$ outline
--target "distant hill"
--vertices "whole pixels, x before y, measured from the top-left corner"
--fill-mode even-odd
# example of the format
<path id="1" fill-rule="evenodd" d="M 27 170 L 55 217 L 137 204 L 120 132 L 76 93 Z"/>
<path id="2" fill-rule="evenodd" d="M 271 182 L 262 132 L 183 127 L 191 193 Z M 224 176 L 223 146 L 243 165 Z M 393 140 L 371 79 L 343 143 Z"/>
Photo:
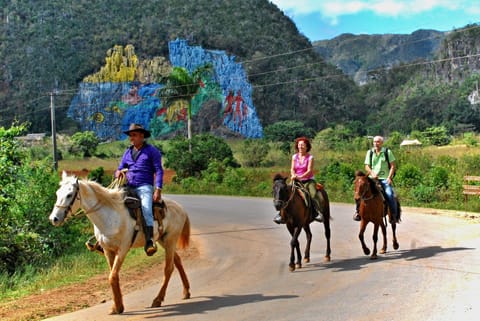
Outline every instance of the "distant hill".
<path id="1" fill-rule="evenodd" d="M 433 30 L 418 30 L 409 35 L 397 34 L 363 35 L 343 34 L 330 40 L 317 41 L 313 43 L 315 50 L 328 62 L 336 66 L 354 79 L 356 83 L 361 84 L 365 83 L 367 79 L 367 72 L 379 68 L 391 67 L 402 63 L 406 63 L 422 59 L 430 59 L 435 56 L 441 43 L 445 37 L 445 33 Z"/>
<path id="2" fill-rule="evenodd" d="M 267 0 L 218 1 L 206 0 L 181 1 L 177 0 L 156 0 L 142 1 L 106 0 L 68 2 L 57 0 L 43 1 L 7 1 L 0 12 L 0 113 L 0 126 L 8 126 L 15 120 L 30 121 L 32 132 L 50 132 L 50 92 L 56 92 L 55 100 L 58 130 L 71 133 L 79 130 L 78 124 L 66 117 L 66 111 L 83 78 L 96 72 L 105 64 L 106 51 L 114 46 L 131 44 L 140 60 L 169 56 L 168 42 L 177 39 L 186 39 L 191 46 L 200 46 L 205 49 L 224 51 L 238 63 L 242 64 L 253 87 L 253 99 L 263 126 L 282 120 L 297 120 L 303 122 L 305 126 L 319 130 L 333 123 L 347 122 L 354 118 L 356 111 L 352 101 L 347 100 L 347 93 L 355 92 L 355 84 L 348 77 L 332 66 L 325 63 L 323 59 L 313 51 L 310 41 L 299 32 L 293 21 L 274 4 Z M 333 76 L 326 82 L 325 75 Z"/>
<path id="3" fill-rule="evenodd" d="M 175 0 L 125 1 L 119 0 L 74 1 L 50 0 L 46 1 L 5 1 L 0 14 L 0 126 L 10 126 L 15 120 L 31 122 L 31 132 L 50 132 L 50 97 L 54 97 L 57 131 L 70 135 L 80 130 L 78 123 L 67 117 L 67 110 L 84 77 L 94 74 L 105 64 L 107 51 L 116 45 L 132 45 L 138 58 L 143 61 L 169 57 L 169 41 L 185 39 L 189 45 L 209 50 L 220 50 L 244 68 L 248 82 L 252 87 L 252 97 L 262 128 L 281 121 L 294 120 L 317 132 L 338 127 L 342 134 L 354 138 L 380 133 L 386 136 L 394 130 L 407 134 L 413 131 L 423 131 L 433 126 L 446 126 L 450 133 L 458 132 L 457 128 L 480 128 L 480 105 L 474 105 L 467 99 L 480 81 L 480 26 L 474 25 L 444 33 L 432 30 L 419 30 L 409 35 L 343 35 L 331 40 L 312 43 L 300 33 L 292 20 L 269 0 L 218 1 L 206 0 L 179 1 Z M 415 60 L 429 61 L 424 64 L 409 64 Z M 370 80 L 365 86 L 357 86 L 365 82 L 368 71 Z M 216 111 L 220 106 L 211 106 Z"/>

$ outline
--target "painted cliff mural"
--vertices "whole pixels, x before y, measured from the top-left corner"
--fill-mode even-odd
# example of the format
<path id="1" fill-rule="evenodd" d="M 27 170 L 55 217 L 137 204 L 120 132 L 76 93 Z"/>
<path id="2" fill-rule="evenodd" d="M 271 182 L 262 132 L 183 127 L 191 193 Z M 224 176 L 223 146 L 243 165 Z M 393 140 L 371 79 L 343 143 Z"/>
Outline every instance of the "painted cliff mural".
<path id="1" fill-rule="evenodd" d="M 181 111 L 176 114 L 173 121 L 166 119 L 167 111 L 162 105 L 158 93 L 163 84 L 149 82 L 148 76 L 143 75 L 138 81 L 133 75 L 139 64 L 138 59 L 132 53 L 133 49 L 127 46 L 122 54 L 123 60 L 117 73 L 124 75 L 115 82 L 106 82 L 96 75 L 85 79 L 81 84 L 78 92 L 70 104 L 68 116 L 78 122 L 84 131 L 93 131 L 103 140 L 117 140 L 126 138 L 123 133 L 133 122 L 142 124 L 149 129 L 154 137 L 167 137 L 184 131 L 186 116 L 185 111 Z M 194 127 L 213 132 L 220 127 L 248 138 L 259 138 L 263 136 L 263 131 L 252 100 L 252 89 L 242 65 L 235 62 L 235 57 L 226 55 L 225 51 L 215 50 L 206 50 L 198 46 L 189 46 L 186 40 L 176 40 L 169 43 L 169 64 L 185 68 L 190 72 L 207 63 L 213 65 L 213 72 L 210 79 L 203 79 L 198 94 L 193 98 L 191 108 Z M 109 67 L 110 62 L 121 58 L 115 49 L 107 55 L 106 64 L 101 70 L 105 73 L 110 72 Z"/>

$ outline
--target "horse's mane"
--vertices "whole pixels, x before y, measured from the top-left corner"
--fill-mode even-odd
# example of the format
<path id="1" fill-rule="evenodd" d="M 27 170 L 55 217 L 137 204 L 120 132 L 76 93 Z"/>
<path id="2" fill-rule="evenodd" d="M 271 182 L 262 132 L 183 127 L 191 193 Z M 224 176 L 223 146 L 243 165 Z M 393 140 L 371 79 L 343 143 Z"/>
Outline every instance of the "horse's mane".
<path id="1" fill-rule="evenodd" d="M 374 195 L 378 194 L 380 192 L 378 187 L 376 183 L 372 178 L 368 177 L 367 177 L 370 187 L 370 189 Z M 363 177 L 367 176 L 365 173 L 359 170 L 358 169 L 355 173 L 355 176 Z"/>
<path id="2" fill-rule="evenodd" d="M 124 198 L 125 194 L 124 190 L 116 188 L 113 189 L 107 188 L 103 186 L 97 182 L 92 180 L 81 180 L 78 182 L 84 184 L 94 191 L 97 197 L 100 204 L 111 207 L 116 209 L 120 209 L 124 207 Z"/>

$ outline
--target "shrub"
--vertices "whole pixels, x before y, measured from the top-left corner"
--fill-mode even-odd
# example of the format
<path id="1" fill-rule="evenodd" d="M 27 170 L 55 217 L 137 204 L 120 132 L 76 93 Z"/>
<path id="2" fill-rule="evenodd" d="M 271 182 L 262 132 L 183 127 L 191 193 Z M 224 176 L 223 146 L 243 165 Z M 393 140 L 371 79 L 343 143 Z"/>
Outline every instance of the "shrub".
<path id="1" fill-rule="evenodd" d="M 448 188 L 449 185 L 448 180 L 449 182 L 449 172 L 446 168 L 440 167 L 433 167 L 429 173 L 429 180 L 430 184 L 429 185 L 433 187 L 442 188 L 440 187 Z"/>
<path id="2" fill-rule="evenodd" d="M 423 180 L 423 176 L 419 168 L 418 168 L 414 165 L 410 163 L 406 163 L 408 164 L 403 164 L 397 171 L 396 178 L 395 176 L 395 181 L 398 182 L 399 186 L 408 187 L 414 187 L 419 185 Z"/>
<path id="3" fill-rule="evenodd" d="M 242 147 L 240 151 L 241 161 L 241 165 L 248 167 L 259 167 L 264 161 L 270 149 L 269 145 L 266 141 L 257 139 L 245 139 L 242 144 Z"/>
<path id="4" fill-rule="evenodd" d="M 207 169 L 210 162 L 214 161 L 218 161 L 226 166 L 235 167 L 239 166 L 234 158 L 230 146 L 222 139 L 209 134 L 202 134 L 192 137 L 191 143 L 192 152 L 189 152 L 189 141 L 184 137 L 178 137 L 170 142 L 169 147 L 165 153 L 165 167 L 170 168 L 175 170 L 177 175 L 180 179 L 193 176 L 200 177 L 202 171 Z"/>
<path id="5" fill-rule="evenodd" d="M 426 204 L 435 202 L 437 199 L 435 195 L 435 187 L 429 186 L 427 186 L 423 184 L 420 184 L 416 186 L 411 190 L 411 198 L 419 202 L 424 203 Z"/>
<path id="6" fill-rule="evenodd" d="M 74 134 L 71 138 L 72 143 L 71 150 L 72 153 L 77 153 L 85 157 L 89 157 L 94 155 L 96 149 L 100 142 L 99 138 L 96 135 L 93 131 L 87 131 L 83 132 L 78 132 Z"/>
<path id="7" fill-rule="evenodd" d="M 265 127 L 263 133 L 264 137 L 267 141 L 278 142 L 285 142 L 290 145 L 297 137 L 305 136 L 310 138 L 314 136 L 315 132 L 313 129 L 305 127 L 304 123 L 297 121 L 287 120 L 289 121 L 281 121 Z"/>

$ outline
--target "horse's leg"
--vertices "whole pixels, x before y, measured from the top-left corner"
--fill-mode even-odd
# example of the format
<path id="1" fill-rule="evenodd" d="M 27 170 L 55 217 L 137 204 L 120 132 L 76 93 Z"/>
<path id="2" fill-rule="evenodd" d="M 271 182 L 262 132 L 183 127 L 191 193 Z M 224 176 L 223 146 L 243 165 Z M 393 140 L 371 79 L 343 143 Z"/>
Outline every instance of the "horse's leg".
<path id="1" fill-rule="evenodd" d="M 373 247 L 372 254 L 370 257 L 370 259 L 377 259 L 377 247 L 378 235 L 379 225 L 378 223 L 374 223 L 373 237 Z"/>
<path id="2" fill-rule="evenodd" d="M 165 263 L 163 281 L 160 290 L 158 294 L 153 301 L 151 307 L 160 307 L 165 298 L 166 290 L 174 268 L 174 260 L 175 246 L 175 242 L 170 241 L 170 242 L 166 242 L 165 247 L 164 245 L 165 251 L 165 256 L 164 265 Z M 170 245 L 171 242 L 173 245 Z"/>
<path id="3" fill-rule="evenodd" d="M 367 223 L 363 218 L 360 223 L 360 229 L 358 237 L 359 237 L 362 247 L 363 250 L 365 255 L 369 255 L 370 254 L 370 250 L 367 246 L 364 240 L 364 233 L 366 229 Z"/>
<path id="4" fill-rule="evenodd" d="M 113 304 L 110 311 L 110 314 L 119 314 L 123 313 L 124 309 L 123 301 L 122 296 L 119 279 L 119 272 L 124 260 L 126 253 L 122 254 L 115 254 L 114 252 L 110 251 L 104 249 L 106 257 L 110 267 L 109 282 L 112 291 L 113 297 Z"/>
<path id="5" fill-rule="evenodd" d="M 174 257 L 174 263 L 180 275 L 182 281 L 183 287 L 183 299 L 189 299 L 191 295 L 190 294 L 190 288 L 189 281 L 183 266 L 182 261 L 180 257 L 177 252 L 175 252 Z"/>
<path id="6" fill-rule="evenodd" d="M 292 225 L 291 224 L 287 222 L 286 225 L 289 232 L 292 238 L 290 242 L 290 254 L 289 269 L 290 271 L 294 271 L 295 269 L 294 258 L 295 260 L 294 251 L 294 247 L 292 246 L 292 242 L 294 233 L 294 229 Z"/>
<path id="7" fill-rule="evenodd" d="M 393 222 L 391 225 L 392 229 L 393 245 L 394 250 L 397 250 L 399 248 L 399 244 L 397 240 L 396 233 L 396 222 Z"/>
<path id="8" fill-rule="evenodd" d="M 385 225 L 383 221 L 382 221 L 380 225 L 381 231 L 382 229 L 383 240 L 383 244 L 382 249 L 378 252 L 381 254 L 382 254 L 386 253 L 387 249 L 387 230 Z"/>
<path id="9" fill-rule="evenodd" d="M 310 249 L 312 237 L 312 234 L 309 223 L 304 228 L 306 235 L 307 242 L 304 254 L 304 261 L 305 263 L 309 263 L 310 261 Z"/>
<path id="10" fill-rule="evenodd" d="M 324 218 L 324 234 L 327 242 L 326 253 L 324 260 L 326 262 L 330 262 L 331 258 L 330 256 L 331 254 L 330 240 L 331 234 L 330 226 L 329 221 L 329 216 Z"/>
<path id="11" fill-rule="evenodd" d="M 297 227 L 295 230 L 294 236 L 292 240 L 295 250 L 297 258 L 297 261 L 295 265 L 297 269 L 302 267 L 302 258 L 299 240 L 298 239 L 300 234 L 302 230 L 302 227 Z"/>
<path id="12" fill-rule="evenodd" d="M 294 238 L 297 233 L 295 228 L 289 223 L 287 223 L 287 228 L 292 237 L 290 241 L 290 255 L 289 270 L 293 272 L 295 269 L 295 253 L 296 247 L 298 244 L 298 239 Z"/>

